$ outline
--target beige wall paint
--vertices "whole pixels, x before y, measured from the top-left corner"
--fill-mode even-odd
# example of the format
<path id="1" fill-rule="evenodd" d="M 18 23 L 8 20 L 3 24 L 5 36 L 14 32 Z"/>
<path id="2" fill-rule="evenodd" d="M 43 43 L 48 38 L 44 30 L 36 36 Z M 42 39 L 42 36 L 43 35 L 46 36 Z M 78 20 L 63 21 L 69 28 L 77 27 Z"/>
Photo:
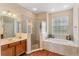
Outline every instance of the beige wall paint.
<path id="1" fill-rule="evenodd" d="M 37 14 L 36 15 L 36 19 L 40 21 L 46 21 L 47 18 L 46 13 L 39 13 Z"/>
<path id="2" fill-rule="evenodd" d="M 52 34 L 52 29 L 53 31 L 52 26 L 52 20 L 53 20 L 55 16 L 68 16 L 69 18 L 69 22 L 68 31 L 72 36 L 73 34 L 73 25 L 72 27 L 73 23 L 73 9 L 69 9 L 71 10 L 67 10 L 59 12 L 49 14 L 49 25 L 48 23 L 49 27 L 49 34 Z M 64 37 L 63 36 L 63 38 L 64 38 Z"/>

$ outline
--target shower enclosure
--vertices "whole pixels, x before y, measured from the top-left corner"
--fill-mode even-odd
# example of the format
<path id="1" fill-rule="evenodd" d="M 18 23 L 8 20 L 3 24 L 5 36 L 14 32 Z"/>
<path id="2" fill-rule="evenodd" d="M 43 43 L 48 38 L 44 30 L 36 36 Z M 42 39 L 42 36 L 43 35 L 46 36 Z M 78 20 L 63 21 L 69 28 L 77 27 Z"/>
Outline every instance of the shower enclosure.
<path id="1" fill-rule="evenodd" d="M 27 33 L 29 35 L 27 36 L 31 38 L 27 40 L 29 41 L 30 40 L 29 44 L 27 41 L 29 47 L 27 48 L 30 48 L 31 51 L 36 49 L 40 48 L 40 25 L 38 21 L 34 20 L 33 21 L 29 18 L 27 17 L 26 16 L 24 20 L 22 20 L 22 27 L 21 25 L 22 29 L 22 33 Z"/>

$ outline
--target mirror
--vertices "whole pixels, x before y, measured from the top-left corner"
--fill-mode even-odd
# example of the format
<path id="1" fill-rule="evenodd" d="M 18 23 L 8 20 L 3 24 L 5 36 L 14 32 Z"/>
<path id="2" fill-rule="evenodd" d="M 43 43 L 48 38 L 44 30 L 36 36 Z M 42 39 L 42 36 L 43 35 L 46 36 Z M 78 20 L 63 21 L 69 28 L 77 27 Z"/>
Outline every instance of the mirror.
<path id="1" fill-rule="evenodd" d="M 2 39 L 5 38 L 15 37 L 16 33 L 19 33 L 19 23 L 18 19 L 13 17 L 7 16 L 0 16 L 0 29 L 1 27 L 0 31 L 0 35 Z"/>

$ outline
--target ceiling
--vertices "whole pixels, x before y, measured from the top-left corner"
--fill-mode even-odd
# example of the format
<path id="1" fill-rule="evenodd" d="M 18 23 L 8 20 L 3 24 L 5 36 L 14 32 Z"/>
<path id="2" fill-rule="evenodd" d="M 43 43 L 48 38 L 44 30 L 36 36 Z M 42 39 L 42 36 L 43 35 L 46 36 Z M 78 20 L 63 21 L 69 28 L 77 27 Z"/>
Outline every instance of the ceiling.
<path id="1" fill-rule="evenodd" d="M 19 3 L 19 5 L 35 13 L 44 12 L 56 12 L 65 10 L 73 8 L 74 4 L 72 3 Z"/>

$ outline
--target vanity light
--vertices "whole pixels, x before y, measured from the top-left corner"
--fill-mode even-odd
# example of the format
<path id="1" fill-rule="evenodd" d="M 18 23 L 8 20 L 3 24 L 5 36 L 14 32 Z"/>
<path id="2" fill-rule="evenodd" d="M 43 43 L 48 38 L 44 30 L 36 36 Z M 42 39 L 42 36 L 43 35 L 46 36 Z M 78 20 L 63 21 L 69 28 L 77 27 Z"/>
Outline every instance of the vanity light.
<path id="1" fill-rule="evenodd" d="M 12 15 L 9 11 L 8 15 L 11 16 Z"/>
<path id="2" fill-rule="evenodd" d="M 33 11 L 37 11 L 37 8 L 33 8 Z"/>
<path id="3" fill-rule="evenodd" d="M 6 11 L 2 11 L 3 14 L 7 14 L 7 12 Z"/>
<path id="4" fill-rule="evenodd" d="M 16 17 L 17 16 L 9 11 L 2 11 L 2 14 L 7 15 L 12 17 Z"/>
<path id="5" fill-rule="evenodd" d="M 55 8 L 50 9 L 53 11 L 55 11 Z"/>
<path id="6" fill-rule="evenodd" d="M 15 13 L 14 15 L 13 13 L 13 17 L 16 17 Z"/>
<path id="7" fill-rule="evenodd" d="M 53 8 L 50 10 L 51 12 L 55 11 L 55 8 Z"/>
<path id="8" fill-rule="evenodd" d="M 69 6 L 68 5 L 64 5 L 64 8 L 68 8 Z"/>

